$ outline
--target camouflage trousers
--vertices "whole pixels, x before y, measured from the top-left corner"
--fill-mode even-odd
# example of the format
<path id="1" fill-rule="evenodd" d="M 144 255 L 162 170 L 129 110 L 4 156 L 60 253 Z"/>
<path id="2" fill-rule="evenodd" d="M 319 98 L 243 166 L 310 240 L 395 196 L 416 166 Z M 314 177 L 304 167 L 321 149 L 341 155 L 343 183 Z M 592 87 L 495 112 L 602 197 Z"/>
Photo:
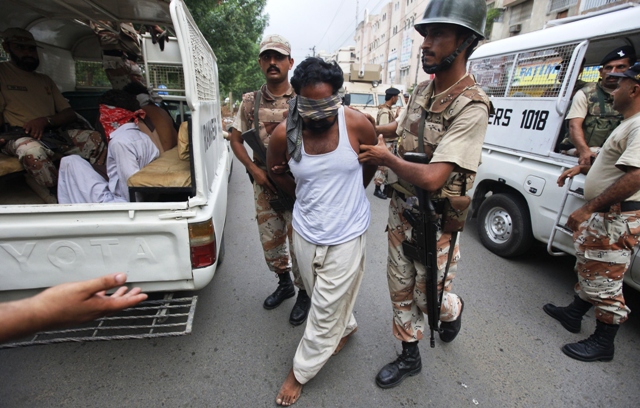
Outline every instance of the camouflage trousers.
<path id="1" fill-rule="evenodd" d="M 389 214 L 387 230 L 388 236 L 388 253 L 387 274 L 388 284 L 393 310 L 393 332 L 396 338 L 403 341 L 410 342 L 420 340 L 423 336 L 423 332 L 428 329 L 424 316 L 427 312 L 427 305 L 426 270 L 425 266 L 404 256 L 401 242 L 411 239 L 412 227 L 402 215 L 405 202 L 394 189 L 389 208 Z M 440 313 L 440 320 L 446 322 L 455 320 L 460 313 L 461 305 L 459 297 L 451 292 L 452 282 L 456 274 L 457 266 L 460 256 L 458 242 L 455 243 L 454 252 L 445 283 L 443 280 L 450 248 L 451 234 L 442 232 L 439 228 L 436 235 L 437 241 L 438 293 L 442 292 L 444 286 L 444 293 Z"/>
<path id="2" fill-rule="evenodd" d="M 295 285 L 300 289 L 305 290 L 300 274 L 294 250 L 292 244 L 292 235 L 293 229 L 291 225 L 292 217 L 292 211 L 277 212 L 273 209 L 269 202 L 275 195 L 261 186 L 254 182 L 253 184 L 256 213 L 256 218 L 260 239 L 263 249 L 265 260 L 270 270 L 277 274 L 293 272 L 293 277 Z"/>
<path id="3" fill-rule="evenodd" d="M 37 140 L 30 137 L 24 137 L 7 142 L 2 151 L 6 154 L 17 157 L 25 169 L 27 173 L 33 177 L 37 183 L 48 188 L 56 187 L 58 178 L 58 171 L 53 162 L 54 152 L 46 147 Z M 90 162 L 91 164 L 104 165 L 107 151 L 106 146 L 99 133 L 91 130 L 72 129 L 65 131 L 74 144 L 73 146 L 66 146 L 60 149 L 60 153 L 64 155 L 70 155 L 75 154 L 79 155 Z"/>
<path id="4" fill-rule="evenodd" d="M 596 319 L 608 324 L 621 324 L 627 319 L 630 310 L 626 305 L 622 291 L 624 274 L 629 267 L 631 258 L 638 243 L 640 231 L 640 211 L 619 213 L 614 211 L 607 213 L 593 213 L 587 221 L 583 222 L 573 236 L 577 259 L 575 269 L 578 279 L 575 289 L 580 298 L 594 304 Z"/>

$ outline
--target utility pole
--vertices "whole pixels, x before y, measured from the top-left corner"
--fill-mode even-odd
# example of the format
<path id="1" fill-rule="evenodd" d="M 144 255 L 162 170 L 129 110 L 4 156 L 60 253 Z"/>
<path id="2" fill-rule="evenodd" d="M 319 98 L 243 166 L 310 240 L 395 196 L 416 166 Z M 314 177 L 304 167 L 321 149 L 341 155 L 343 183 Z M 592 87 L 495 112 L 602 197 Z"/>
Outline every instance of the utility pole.
<path id="1" fill-rule="evenodd" d="M 313 53 L 312 56 L 315 57 L 315 50 L 316 46 L 315 45 L 311 48 L 309 48 L 310 51 L 311 49 Z"/>

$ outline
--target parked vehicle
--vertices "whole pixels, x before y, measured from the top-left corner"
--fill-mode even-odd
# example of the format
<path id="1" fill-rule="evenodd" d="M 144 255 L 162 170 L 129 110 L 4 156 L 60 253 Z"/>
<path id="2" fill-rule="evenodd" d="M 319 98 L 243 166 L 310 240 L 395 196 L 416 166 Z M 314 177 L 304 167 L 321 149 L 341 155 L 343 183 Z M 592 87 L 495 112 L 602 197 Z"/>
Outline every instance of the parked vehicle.
<path id="1" fill-rule="evenodd" d="M 350 73 L 344 73 L 345 79 L 342 92 L 346 98 L 344 103 L 364 113 L 370 114 L 373 118 L 377 118 L 378 107 L 385 103 L 385 92 L 387 88 L 394 87 L 404 92 L 402 86 L 386 84 L 381 83 L 381 66 L 378 64 L 366 64 L 362 66 L 359 64 L 351 64 Z M 404 97 L 403 99 L 401 95 L 394 107 L 400 114 L 405 107 Z"/>
<path id="2" fill-rule="evenodd" d="M 3 12 L 0 16 L 0 29 L 19 27 L 29 30 L 38 42 L 42 72 L 50 76 L 79 114 L 97 116 L 97 97 L 111 86 L 107 83 L 96 83 L 96 77 L 102 76 L 101 49 L 97 37 L 89 26 L 90 21 L 133 22 L 137 28 L 143 24 L 158 25 L 169 30 L 171 37 L 162 50 L 147 34 L 141 36 L 143 61 L 138 63 L 143 69 L 147 84 L 162 92 L 168 109 L 176 121 L 188 123 L 188 139 L 182 141 L 182 160 L 173 148 L 132 177 L 145 174 L 146 182 L 131 185 L 132 200 L 128 203 L 80 204 L 64 205 L 43 203 L 26 188 L 0 192 L 0 295 L 4 298 L 25 296 L 34 291 L 64 282 L 82 280 L 117 271 L 127 272 L 129 284 L 141 287 L 146 292 L 161 291 L 196 290 L 204 287 L 212 280 L 223 254 L 223 235 L 226 217 L 228 183 L 232 161 L 231 150 L 222 133 L 216 56 L 198 28 L 182 0 L 89 0 L 14 0 L 3 3 Z M 163 176 L 147 171 L 150 166 L 166 171 Z"/>
<path id="3" fill-rule="evenodd" d="M 565 189 L 557 186 L 556 180 L 563 171 L 577 164 L 577 158 L 563 154 L 558 149 L 559 142 L 565 137 L 563 121 L 570 105 L 571 91 L 579 77 L 582 60 L 587 61 L 580 78 L 586 82 L 599 80 L 598 65 L 601 58 L 616 47 L 630 44 L 640 51 L 640 7 L 627 5 L 599 13 L 553 21 L 545 29 L 481 45 L 472 55 L 469 61 L 469 70 L 490 97 L 496 112 L 489 117 L 489 125 L 483 149 L 482 159 L 471 194 L 473 199 L 472 215 L 478 218 L 478 230 L 482 243 L 492 252 L 505 257 L 517 256 L 527 251 L 535 240 L 547 243 L 556 224 L 557 215 L 561 211 L 560 224 L 564 224 L 570 214 L 585 202 L 578 195 L 570 195 L 561 209 Z M 575 254 L 571 236 L 557 233 L 551 246 L 569 254 Z M 640 263 L 635 257 L 624 281 L 635 288 L 640 290 Z M 584 176 L 580 175 L 574 178 L 572 189 L 580 191 L 584 184 Z"/>

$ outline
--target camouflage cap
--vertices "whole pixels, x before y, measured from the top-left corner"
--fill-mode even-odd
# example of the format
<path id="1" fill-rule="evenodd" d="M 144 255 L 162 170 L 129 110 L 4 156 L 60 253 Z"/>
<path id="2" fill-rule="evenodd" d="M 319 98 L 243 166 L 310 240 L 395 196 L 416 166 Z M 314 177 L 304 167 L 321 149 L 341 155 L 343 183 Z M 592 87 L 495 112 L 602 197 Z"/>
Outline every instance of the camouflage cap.
<path id="1" fill-rule="evenodd" d="M 268 50 L 273 50 L 287 56 L 291 55 L 291 47 L 289 41 L 281 35 L 274 34 L 265 36 L 260 44 L 260 48 L 259 55 Z"/>
<path id="2" fill-rule="evenodd" d="M 609 73 L 608 76 L 624 78 L 629 78 L 635 81 L 640 84 L 640 63 L 637 63 L 631 67 L 627 70 L 621 73 Z"/>
<path id="3" fill-rule="evenodd" d="M 33 36 L 29 31 L 16 27 L 12 27 L 5 30 L 2 35 L 4 42 L 9 43 L 30 46 L 37 46 L 36 42 Z"/>

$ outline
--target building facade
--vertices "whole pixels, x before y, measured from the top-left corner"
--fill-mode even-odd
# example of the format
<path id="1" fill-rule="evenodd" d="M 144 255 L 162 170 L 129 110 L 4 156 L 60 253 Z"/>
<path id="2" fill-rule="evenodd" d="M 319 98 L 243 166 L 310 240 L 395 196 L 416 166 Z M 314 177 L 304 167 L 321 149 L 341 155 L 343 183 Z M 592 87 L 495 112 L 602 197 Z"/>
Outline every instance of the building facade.
<path id="1" fill-rule="evenodd" d="M 422 70 L 420 61 L 422 37 L 413 27 L 422 17 L 429 0 L 391 0 L 376 14 L 370 14 L 365 10 L 364 18 L 358 25 L 354 36 L 355 46 L 353 50 L 356 64 L 382 64 L 382 82 L 401 85 L 406 89 L 411 89 L 416 84 L 431 77 Z M 577 16 L 628 3 L 640 3 L 640 0 L 487 0 L 488 14 L 486 36 L 488 42 L 541 29 L 551 20 Z"/>

